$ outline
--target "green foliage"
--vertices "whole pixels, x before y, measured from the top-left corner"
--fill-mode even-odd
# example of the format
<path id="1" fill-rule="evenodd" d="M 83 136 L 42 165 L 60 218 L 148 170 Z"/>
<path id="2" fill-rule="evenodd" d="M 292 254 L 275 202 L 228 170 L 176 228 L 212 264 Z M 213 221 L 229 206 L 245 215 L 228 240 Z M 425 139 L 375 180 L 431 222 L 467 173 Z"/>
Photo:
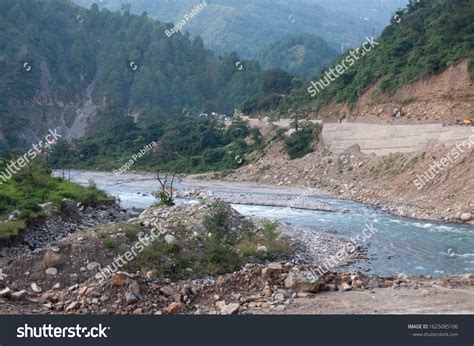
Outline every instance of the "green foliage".
<path id="1" fill-rule="evenodd" d="M 145 126 L 138 126 L 128 121 L 118 122 L 116 126 L 110 126 L 101 135 L 100 130 L 93 136 L 88 136 L 73 143 L 59 142 L 53 149 L 48 160 L 53 167 L 61 167 L 90 168 L 106 170 L 117 170 L 134 157 L 140 150 L 154 141 L 158 144 L 142 157 L 138 158 L 131 169 L 147 171 L 162 171 L 192 173 L 197 173 L 211 171 L 221 171 L 235 168 L 242 164 L 236 157 L 244 158 L 246 154 L 261 147 L 262 141 L 247 146 L 244 139 L 251 134 L 247 122 L 237 117 L 230 126 L 226 129 L 221 121 L 213 117 L 199 117 L 187 116 L 177 113 L 175 117 Z M 105 116 L 106 112 L 101 112 L 101 116 Z"/>
<path id="2" fill-rule="evenodd" d="M 58 208 L 62 207 L 64 197 L 72 199 L 85 205 L 92 205 L 102 202 L 108 202 L 114 200 L 105 193 L 94 187 L 83 187 L 69 182 L 59 178 L 54 178 L 50 176 L 51 172 L 42 162 L 36 161 L 23 168 L 5 183 L 0 185 L 0 215 L 7 215 L 15 210 L 20 210 L 21 219 L 28 221 L 30 219 L 41 215 L 41 208 L 37 205 L 52 201 Z M 6 162 L 10 161 L 11 156 L 0 165 L 0 172 L 6 171 Z"/>
<path id="3" fill-rule="evenodd" d="M 262 86 L 262 91 L 264 94 L 279 93 L 289 93 L 292 88 L 292 84 L 293 76 L 287 72 L 284 71 L 278 68 L 273 68 L 264 72 Z"/>
<path id="4" fill-rule="evenodd" d="M 287 152 L 291 159 L 300 158 L 313 151 L 312 145 L 311 145 L 314 138 L 314 127 L 307 127 L 299 131 L 293 132 L 285 141 L 285 148 Z"/>
<path id="5" fill-rule="evenodd" d="M 332 59 L 336 58 L 338 53 L 325 42 L 322 38 L 315 35 L 307 34 L 291 34 L 272 43 L 267 47 L 261 50 L 257 56 L 258 61 L 265 69 L 277 67 L 289 72 L 294 75 L 300 75 L 305 79 L 309 79 L 330 63 Z"/>
<path id="6" fill-rule="evenodd" d="M 88 126 L 88 135 L 95 136 L 102 134 L 113 127 L 122 126 L 123 132 L 136 132 L 136 125 L 125 115 L 138 115 L 140 123 L 150 124 L 174 116 L 175 112 L 197 114 L 205 107 L 223 113 L 231 114 L 238 105 L 259 90 L 261 69 L 258 63 L 241 59 L 234 53 L 216 59 L 204 46 L 199 36 L 191 40 L 189 35 L 178 33 L 168 38 L 164 33 L 171 25 L 155 21 L 144 15 L 98 11 L 95 6 L 89 10 L 75 6 L 65 1 L 45 1 L 1 0 L 0 23 L 1 78 L 0 83 L 0 145 L 10 148 L 15 145 L 26 144 L 22 133 L 29 133 L 31 128 L 36 133 L 46 132 L 48 123 L 59 123 L 62 116 L 71 126 L 77 116 L 77 104 L 89 98 L 103 107 L 97 118 Z M 47 97 L 63 102 L 65 106 L 50 105 Z M 246 67 L 242 70 L 237 69 L 235 65 L 238 60 Z M 99 149 L 91 146 L 89 153 L 93 154 Z M 32 69 L 27 71 L 24 66 L 25 62 Z M 8 136 L 4 141 L 2 133 Z"/>
<path id="7" fill-rule="evenodd" d="M 20 231 L 26 228 L 26 222 L 23 220 L 18 220 L 16 221 L 4 222 L 0 222 L 0 241 L 4 241 L 9 239 L 18 235 Z"/>
<path id="8" fill-rule="evenodd" d="M 102 240 L 105 247 L 111 249 L 116 248 L 118 245 L 117 241 L 113 238 L 109 237 L 107 237 Z"/>
<path id="9" fill-rule="evenodd" d="M 237 252 L 244 257 L 256 257 L 266 259 L 274 258 L 285 255 L 288 255 L 291 251 L 289 243 L 284 239 L 279 239 L 278 236 L 277 231 L 279 224 L 277 221 L 265 221 L 263 224 L 263 229 L 260 235 L 253 233 L 247 233 L 246 236 L 241 239 L 236 246 Z M 257 248 L 260 246 L 264 246 L 267 251 L 262 251 Z"/>
<path id="10" fill-rule="evenodd" d="M 317 109 L 333 101 L 344 102 L 354 105 L 362 94 L 372 85 L 379 82 L 379 93 L 394 93 L 401 85 L 408 84 L 439 73 L 464 59 L 469 57 L 469 68 L 474 82 L 473 61 L 474 55 L 474 40 L 473 36 L 474 28 L 474 2 L 467 0 L 449 1 L 439 0 L 429 1 L 411 1 L 406 9 L 397 12 L 398 17 L 393 19 L 390 25 L 386 27 L 381 36 L 374 39 L 380 44 L 358 60 L 342 75 L 313 98 L 309 94 L 307 85 L 273 106 L 273 110 L 301 109 L 306 108 Z M 351 53 L 347 51 L 331 65 L 333 69 Z M 312 80 L 318 80 L 323 77 L 324 71 L 315 76 Z"/>
<path id="11" fill-rule="evenodd" d="M 187 23 L 183 30 L 189 31 L 192 36 L 199 36 L 203 38 L 205 45 L 218 54 L 235 51 L 246 57 L 254 57 L 259 50 L 270 42 L 280 39 L 289 33 L 309 33 L 322 36 L 329 42 L 345 42 L 354 46 L 364 40 L 366 33 L 374 30 L 378 32 L 383 29 L 382 23 L 387 19 L 388 15 L 381 20 L 377 18 L 380 12 L 387 12 L 397 8 L 393 3 L 399 3 L 403 0 L 392 0 L 386 3 L 384 7 L 374 5 L 374 0 L 365 0 L 366 4 L 359 6 L 361 0 L 357 1 L 357 7 L 352 3 L 339 6 L 336 12 L 335 7 L 341 0 L 331 2 L 322 6 L 320 1 L 299 1 L 277 0 L 266 1 L 258 0 L 216 0 L 207 2 L 208 6 L 203 9 L 195 19 Z M 191 2 L 187 0 L 135 0 L 131 2 L 131 13 L 141 14 L 144 10 L 152 17 L 165 22 L 176 22 L 195 5 L 201 1 Z M 120 10 L 125 0 L 110 0 L 98 2 L 97 0 L 75 0 L 75 2 L 88 7 L 94 2 L 113 11 Z M 347 7 L 360 10 L 356 17 L 347 14 Z M 376 16 L 376 20 L 368 22 L 358 18 L 371 15 Z"/>

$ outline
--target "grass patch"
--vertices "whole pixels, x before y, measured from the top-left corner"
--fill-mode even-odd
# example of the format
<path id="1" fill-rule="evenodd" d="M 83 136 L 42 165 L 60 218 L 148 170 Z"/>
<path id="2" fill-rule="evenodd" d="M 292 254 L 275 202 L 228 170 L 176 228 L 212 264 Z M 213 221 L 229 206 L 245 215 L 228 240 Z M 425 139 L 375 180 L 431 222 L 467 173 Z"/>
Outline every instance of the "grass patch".
<path id="1" fill-rule="evenodd" d="M 23 220 L 18 220 L 16 221 L 4 222 L 0 222 L 0 240 L 4 241 L 16 236 L 20 233 L 19 232 L 26 228 L 26 222 Z"/>

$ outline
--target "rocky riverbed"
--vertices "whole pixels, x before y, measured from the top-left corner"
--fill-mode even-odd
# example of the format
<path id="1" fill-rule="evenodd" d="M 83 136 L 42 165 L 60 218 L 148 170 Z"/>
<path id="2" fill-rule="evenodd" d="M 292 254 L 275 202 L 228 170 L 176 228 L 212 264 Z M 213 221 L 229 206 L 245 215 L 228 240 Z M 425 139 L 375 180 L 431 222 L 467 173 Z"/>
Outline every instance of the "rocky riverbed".
<path id="1" fill-rule="evenodd" d="M 474 276 L 470 274 L 433 279 L 429 276 L 410 276 L 402 274 L 386 277 L 346 271 L 336 267 L 320 275 L 315 275 L 323 258 L 333 255 L 349 243 L 335 235 L 306 231 L 280 222 L 277 239 L 288 242 L 290 253 L 271 254 L 271 244 L 262 237 L 263 225 L 257 220 L 250 220 L 227 207 L 230 230 L 240 239 L 251 231 L 257 251 L 254 256 L 245 257 L 245 261 L 235 269 L 213 274 L 205 273 L 210 268 L 203 266 L 208 254 L 205 246 L 209 231 L 206 218 L 213 214 L 215 199 L 207 199 L 198 204 L 184 204 L 168 208 L 151 208 L 136 218 L 125 222 L 79 230 L 48 246 L 9 260 L 0 270 L 0 313 L 9 314 L 25 313 L 34 314 L 271 314 L 298 313 L 350 313 L 376 313 L 382 304 L 384 313 L 410 312 L 408 307 L 423 304 L 426 312 L 440 311 L 438 294 L 454 303 L 443 307 L 443 312 L 464 313 L 474 310 L 470 298 L 474 297 Z M 114 261 L 141 240 L 145 239 L 158 228 L 160 232 L 152 252 L 145 252 L 145 256 L 132 256 L 126 264 L 104 276 L 105 270 Z M 354 299 L 359 296 L 364 298 L 358 309 Z M 166 246 L 171 246 L 173 252 L 160 252 Z M 364 256 L 364 249 L 358 248 L 357 255 Z M 194 256 L 194 263 L 186 260 L 187 256 Z M 455 304 L 460 298 L 465 299 L 462 304 Z M 386 305 L 395 298 L 397 304 Z M 347 306 L 346 299 L 356 305 Z"/>
<path id="2" fill-rule="evenodd" d="M 89 206 L 86 207 L 71 200 L 66 200 L 64 210 L 60 212 L 54 207 L 52 203 L 47 203 L 42 206 L 45 215 L 39 219 L 32 221 L 28 228 L 22 231 L 20 235 L 6 243 L 0 244 L 0 258 L 11 258 L 32 251 L 37 251 L 43 249 L 53 242 L 66 237 L 72 233 L 85 230 L 96 225 L 112 223 L 123 220 L 127 217 L 127 213 L 116 203 L 109 203 L 93 207 Z"/>

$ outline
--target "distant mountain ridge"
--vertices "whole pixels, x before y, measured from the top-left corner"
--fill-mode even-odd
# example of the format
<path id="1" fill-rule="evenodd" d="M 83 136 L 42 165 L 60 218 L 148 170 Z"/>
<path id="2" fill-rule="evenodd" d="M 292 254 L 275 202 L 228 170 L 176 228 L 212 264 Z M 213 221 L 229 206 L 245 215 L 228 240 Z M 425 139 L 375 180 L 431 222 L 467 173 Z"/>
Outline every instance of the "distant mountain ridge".
<path id="1" fill-rule="evenodd" d="M 184 26 L 183 30 L 202 37 L 206 46 L 218 54 L 235 51 L 241 56 L 253 58 L 261 48 L 289 34 L 305 33 L 318 35 L 327 41 L 334 48 L 358 46 L 364 40 L 366 35 L 375 35 L 380 33 L 388 18 L 386 9 L 379 8 L 383 15 L 379 15 L 373 0 L 364 0 L 359 9 L 358 13 L 368 12 L 366 16 L 356 15 L 349 13 L 354 9 L 345 10 L 344 6 L 337 6 L 338 1 L 296 0 L 209 0 L 205 9 L 199 15 Z M 145 11 L 152 17 L 164 22 L 177 22 L 192 8 L 201 1 L 192 0 L 136 0 L 132 2 L 124 0 L 102 0 L 99 5 L 114 11 L 124 8 L 124 4 L 129 3 L 131 12 L 139 14 Z M 399 0 L 387 2 L 385 6 L 393 11 L 407 1 Z M 79 4 L 88 8 L 95 0 L 74 0 Z"/>

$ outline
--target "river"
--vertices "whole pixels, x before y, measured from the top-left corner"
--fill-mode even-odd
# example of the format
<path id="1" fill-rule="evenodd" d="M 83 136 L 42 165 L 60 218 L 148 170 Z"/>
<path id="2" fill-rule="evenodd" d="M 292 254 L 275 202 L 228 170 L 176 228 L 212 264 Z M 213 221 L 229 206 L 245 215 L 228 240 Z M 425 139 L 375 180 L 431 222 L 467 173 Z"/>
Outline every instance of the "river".
<path id="1" fill-rule="evenodd" d="M 244 215 L 262 218 L 271 218 L 284 221 L 299 227 L 309 228 L 319 232 L 328 232 L 346 239 L 353 239 L 359 235 L 359 243 L 368 253 L 368 260 L 359 260 L 348 269 L 361 271 L 381 275 L 391 275 L 402 273 L 413 275 L 426 275 L 439 276 L 469 273 L 474 273 L 474 226 L 466 225 L 432 222 L 396 217 L 369 206 L 355 202 L 337 199 L 323 193 L 304 195 L 304 200 L 310 204 L 329 206 L 334 212 L 257 205 L 233 204 L 234 208 Z M 70 172 L 71 181 L 86 185 L 92 181 L 100 188 L 119 198 L 124 208 L 145 209 L 155 202 L 154 192 L 159 187 L 153 175 L 145 174 L 126 174 L 116 177 L 111 173 L 90 172 L 74 170 Z M 176 182 L 177 189 L 192 189 L 197 186 L 212 191 L 213 195 L 228 199 L 242 200 L 242 196 L 255 196 L 263 201 L 267 199 L 290 200 L 304 194 L 304 189 L 273 187 L 253 184 L 214 182 L 190 182 L 185 180 Z M 362 234 L 367 225 L 376 230 L 370 238 Z M 177 199 L 179 204 L 190 200 Z M 62 175 L 61 171 L 55 171 L 54 175 Z"/>

